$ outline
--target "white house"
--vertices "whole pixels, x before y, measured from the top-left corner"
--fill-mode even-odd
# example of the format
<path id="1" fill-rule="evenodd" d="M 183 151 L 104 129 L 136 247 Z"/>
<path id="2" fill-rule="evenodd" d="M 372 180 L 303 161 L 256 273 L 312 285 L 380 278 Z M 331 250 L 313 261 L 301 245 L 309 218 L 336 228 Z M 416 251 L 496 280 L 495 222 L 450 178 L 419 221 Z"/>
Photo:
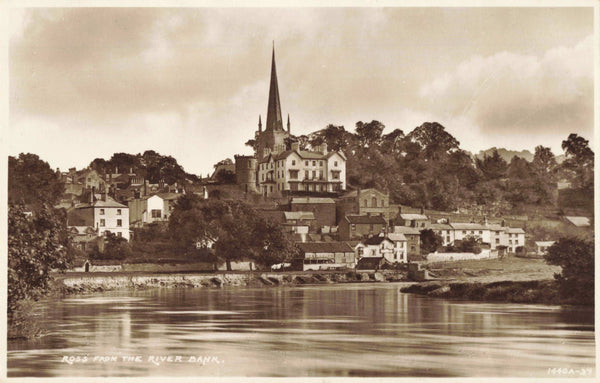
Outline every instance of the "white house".
<path id="1" fill-rule="evenodd" d="M 535 242 L 536 246 L 536 253 L 539 255 L 545 255 L 547 252 L 549 247 L 550 247 L 556 242 L 554 241 L 537 241 Z"/>
<path id="2" fill-rule="evenodd" d="M 359 258 L 370 257 L 384 257 L 389 263 L 407 263 L 407 251 L 406 247 L 407 241 L 406 237 L 402 234 L 392 234 L 384 235 L 382 234 L 378 236 L 374 236 L 361 242 L 356 246 Z"/>
<path id="3" fill-rule="evenodd" d="M 101 200 L 95 201 L 93 205 L 94 213 L 94 226 L 98 231 L 98 235 L 103 235 L 107 232 L 111 232 L 119 237 L 123 237 L 129 241 L 130 237 L 129 226 L 129 208 L 126 206 L 117 202 L 113 199 L 107 196 L 105 200 Z"/>

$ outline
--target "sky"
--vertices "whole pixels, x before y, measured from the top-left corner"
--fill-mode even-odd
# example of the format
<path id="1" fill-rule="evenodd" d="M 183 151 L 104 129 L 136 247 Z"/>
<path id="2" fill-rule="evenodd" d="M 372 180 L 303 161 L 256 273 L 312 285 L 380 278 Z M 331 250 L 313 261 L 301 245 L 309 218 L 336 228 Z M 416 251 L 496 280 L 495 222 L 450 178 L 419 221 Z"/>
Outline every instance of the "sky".
<path id="1" fill-rule="evenodd" d="M 271 56 L 274 43 L 283 119 L 290 115 L 292 135 L 307 134 L 333 123 L 353 132 L 357 121 L 380 120 L 386 127 L 384 134 L 398 128 L 407 133 L 425 122 L 439 122 L 460 141 L 461 148 L 474 152 L 492 147 L 534 151 L 535 145 L 549 146 L 555 154 L 562 154 L 561 143 L 572 132 L 592 141 L 594 128 L 594 9 L 589 7 L 481 8 L 386 8 L 10 8 L 9 21 L 9 89 L 8 154 L 36 153 L 54 168 L 86 167 L 95 157 L 109 159 L 114 152 L 139 153 L 150 150 L 175 157 L 187 172 L 206 175 L 219 160 L 252 152 L 244 143 L 255 136 L 259 115 L 266 119 Z"/>

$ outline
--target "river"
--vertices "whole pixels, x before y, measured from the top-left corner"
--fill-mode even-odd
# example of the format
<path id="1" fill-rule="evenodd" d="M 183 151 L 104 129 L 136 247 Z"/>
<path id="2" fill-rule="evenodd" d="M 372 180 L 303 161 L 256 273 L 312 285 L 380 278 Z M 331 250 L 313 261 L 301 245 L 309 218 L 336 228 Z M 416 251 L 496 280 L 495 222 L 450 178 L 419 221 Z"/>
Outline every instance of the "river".
<path id="1" fill-rule="evenodd" d="M 255 376 L 286 377 L 293 376 L 396 377 L 462 377 L 493 376 L 506 377 L 595 376 L 594 315 L 592 308 L 582 308 L 536 305 L 479 303 L 448 301 L 400 293 L 400 284 L 348 284 L 247 289 L 240 288 L 198 289 L 181 288 L 107 292 L 48 299 L 39 304 L 39 319 L 48 332 L 46 336 L 28 341 L 8 341 L 8 377 L 107 376 Z"/>

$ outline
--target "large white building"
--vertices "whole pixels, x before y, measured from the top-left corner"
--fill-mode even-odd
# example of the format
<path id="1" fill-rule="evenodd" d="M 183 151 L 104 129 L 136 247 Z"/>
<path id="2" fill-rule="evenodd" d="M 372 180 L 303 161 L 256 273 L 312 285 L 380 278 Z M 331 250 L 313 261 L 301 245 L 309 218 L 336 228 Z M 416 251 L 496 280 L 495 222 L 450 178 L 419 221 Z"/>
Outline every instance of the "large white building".
<path id="1" fill-rule="evenodd" d="M 292 144 L 292 149 L 279 153 L 271 153 L 262 161 L 258 165 L 258 179 L 261 193 L 268 196 L 275 192 L 290 191 L 325 192 L 338 192 L 346 189 L 346 158 L 342 152 L 328 152 L 326 144 L 321 145 L 316 151 L 299 150 L 297 144 Z"/>
<path id="2" fill-rule="evenodd" d="M 76 226 L 84 226 L 94 228 L 98 236 L 104 236 L 108 231 L 119 237 L 123 237 L 129 241 L 130 237 L 129 224 L 129 207 L 119 203 L 104 194 L 99 198 L 91 203 L 80 204 L 76 206 L 68 211 L 68 220 L 67 224 L 69 227 Z"/>

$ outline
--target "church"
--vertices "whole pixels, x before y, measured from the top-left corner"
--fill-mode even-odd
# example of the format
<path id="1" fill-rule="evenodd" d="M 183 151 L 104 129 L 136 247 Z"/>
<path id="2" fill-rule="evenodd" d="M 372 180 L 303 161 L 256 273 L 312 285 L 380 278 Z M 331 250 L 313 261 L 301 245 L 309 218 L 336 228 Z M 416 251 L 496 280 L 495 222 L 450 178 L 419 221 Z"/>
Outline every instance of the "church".
<path id="1" fill-rule="evenodd" d="M 236 177 L 238 184 L 247 191 L 256 191 L 265 196 L 277 196 L 293 194 L 320 193 L 336 193 L 346 190 L 346 158 L 344 153 L 336 151 L 328 151 L 326 143 L 309 150 L 300 150 L 298 143 L 285 143 L 291 135 L 289 114 L 287 120 L 286 128 L 284 131 L 281 109 L 275 59 L 275 53 L 273 47 L 267 115 L 264 129 L 259 115 L 258 129 L 255 133 L 256 148 L 254 156 L 236 156 Z"/>

